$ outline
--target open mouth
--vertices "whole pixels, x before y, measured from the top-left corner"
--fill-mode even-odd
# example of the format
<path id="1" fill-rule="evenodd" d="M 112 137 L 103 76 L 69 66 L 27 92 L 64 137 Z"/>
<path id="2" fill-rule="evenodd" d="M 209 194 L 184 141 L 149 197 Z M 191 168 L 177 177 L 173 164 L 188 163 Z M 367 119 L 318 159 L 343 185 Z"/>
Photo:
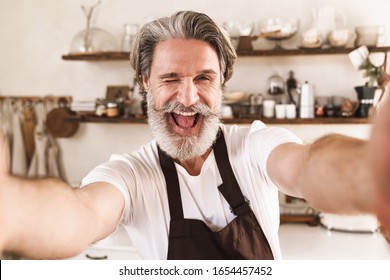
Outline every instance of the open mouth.
<path id="1" fill-rule="evenodd" d="M 196 126 L 199 120 L 200 116 L 200 114 L 195 112 L 181 111 L 176 111 L 172 113 L 171 114 L 171 115 L 174 121 L 177 126 L 183 129 L 187 129 L 192 128 Z"/>

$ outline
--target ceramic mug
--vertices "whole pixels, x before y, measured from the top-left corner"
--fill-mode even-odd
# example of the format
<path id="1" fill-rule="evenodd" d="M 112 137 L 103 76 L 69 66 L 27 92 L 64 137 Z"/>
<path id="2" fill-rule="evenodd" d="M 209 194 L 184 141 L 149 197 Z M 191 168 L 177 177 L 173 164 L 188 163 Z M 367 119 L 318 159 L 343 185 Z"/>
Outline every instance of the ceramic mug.
<path id="1" fill-rule="evenodd" d="M 353 65 L 356 69 L 359 69 L 360 65 L 367 59 L 369 55 L 369 51 L 367 47 L 365 46 L 360 46 L 360 47 L 354 50 L 348 54 L 350 60 Z"/>
<path id="2" fill-rule="evenodd" d="M 348 43 L 349 42 L 354 42 L 356 38 L 356 33 L 347 29 L 336 29 L 329 32 L 328 36 L 328 40 L 329 44 L 333 47 L 345 47 Z"/>
<path id="3" fill-rule="evenodd" d="M 379 25 L 371 25 L 369 26 L 360 26 L 355 28 L 356 33 L 357 35 L 356 46 L 377 46 L 378 43 L 382 43 L 386 42 L 387 38 L 384 33 L 386 29 L 385 26 Z"/>
<path id="4" fill-rule="evenodd" d="M 285 106 L 286 114 L 286 118 L 288 119 L 292 119 L 296 118 L 296 105 L 294 104 L 286 104 Z"/>
<path id="5" fill-rule="evenodd" d="M 286 105 L 284 104 L 276 104 L 275 107 L 275 115 L 277 119 L 282 119 L 286 117 Z"/>
<path id="6" fill-rule="evenodd" d="M 301 46 L 304 47 L 308 48 L 313 47 L 311 48 L 320 47 L 322 43 L 321 33 L 315 28 L 311 28 L 303 33 L 301 36 Z"/>
<path id="7" fill-rule="evenodd" d="M 264 100 L 263 103 L 263 117 L 268 118 L 273 118 L 275 115 L 275 100 Z"/>

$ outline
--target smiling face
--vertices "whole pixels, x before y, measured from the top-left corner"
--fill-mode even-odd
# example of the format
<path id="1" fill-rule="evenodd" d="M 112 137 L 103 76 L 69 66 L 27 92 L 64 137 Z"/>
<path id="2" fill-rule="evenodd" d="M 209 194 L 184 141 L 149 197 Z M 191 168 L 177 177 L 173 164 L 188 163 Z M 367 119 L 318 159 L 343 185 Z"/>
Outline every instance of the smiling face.
<path id="1" fill-rule="evenodd" d="M 219 126 L 219 113 L 221 106 L 221 76 L 218 57 L 214 49 L 207 43 L 199 40 L 189 39 L 170 39 L 156 44 L 149 80 L 144 77 L 144 86 L 147 91 L 148 103 L 148 118 L 154 136 L 162 149 L 172 157 L 182 160 L 188 160 L 204 154 L 211 146 L 216 136 Z"/>

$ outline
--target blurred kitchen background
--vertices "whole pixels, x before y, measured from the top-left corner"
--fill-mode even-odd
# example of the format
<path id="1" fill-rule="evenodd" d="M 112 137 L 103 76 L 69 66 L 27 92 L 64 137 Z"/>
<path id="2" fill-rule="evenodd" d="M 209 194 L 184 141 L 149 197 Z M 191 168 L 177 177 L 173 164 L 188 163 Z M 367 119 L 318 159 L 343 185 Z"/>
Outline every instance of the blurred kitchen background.
<path id="1" fill-rule="evenodd" d="M 147 21 L 185 9 L 204 12 L 226 28 L 237 45 L 239 55 L 232 78 L 227 85 L 224 113 L 228 123 L 249 124 L 240 118 L 262 119 L 266 124 L 287 127 L 308 143 L 327 133 L 340 133 L 364 139 L 369 138 L 370 124 L 366 117 L 371 115 L 367 108 L 360 116 L 358 110 L 360 102 L 354 87 L 366 85 L 367 79 L 358 68 L 348 53 L 366 44 L 374 64 L 383 70 L 387 65 L 386 59 L 390 46 L 390 4 L 388 0 L 289 0 L 245 0 L 241 1 L 223 0 L 170 0 L 164 1 L 98 0 L 0 0 L 0 78 L 1 128 L 11 135 L 15 173 L 30 175 L 52 175 L 61 177 L 75 187 L 90 170 L 114 153 L 132 152 L 153 138 L 143 117 L 142 98 L 133 82 L 134 74 L 127 59 L 131 33 Z M 302 201 L 281 196 L 281 212 L 287 216 L 286 225 L 281 228 L 282 247 L 286 249 L 288 258 L 364 258 L 365 254 L 354 251 L 349 255 L 335 253 L 337 248 L 322 255 L 308 242 L 302 242 L 302 232 L 310 232 L 310 238 L 317 236 L 326 244 L 328 238 L 342 233 L 329 234 L 329 229 L 364 233 L 354 233 L 346 239 L 341 238 L 340 244 L 347 244 L 346 240 L 354 240 L 349 247 L 376 248 L 366 258 L 390 258 L 390 249 L 378 231 L 375 217 L 343 218 L 317 213 Z M 93 51 L 110 51 L 110 56 L 101 55 L 91 61 L 84 41 L 88 15 L 93 39 L 102 40 Z M 303 117 L 310 120 L 292 121 L 283 113 L 276 122 L 275 106 L 268 117 L 265 105 L 272 99 L 271 106 L 296 103 L 293 119 Z M 314 116 L 300 116 L 299 99 L 305 91 Z M 83 116 L 102 116 L 106 121 L 79 122 Z M 369 107 L 381 97 L 380 84 L 375 95 L 365 106 Z M 361 27 L 369 27 L 365 38 L 356 36 Z M 71 122 L 61 122 L 73 114 L 69 109 L 79 112 Z M 328 33 L 335 30 L 343 30 L 329 39 Z M 274 55 L 252 55 L 270 50 Z M 272 38 L 275 30 L 287 33 Z M 327 118 L 332 121 L 314 121 L 310 119 Z M 318 251 L 322 252 L 330 247 L 324 245 Z M 25 136 L 26 131 L 30 132 L 29 143 Z M 49 112 L 54 116 L 49 123 Z M 126 117 L 136 121 L 123 121 Z M 247 105 L 259 105 L 248 109 Z M 300 218 L 305 219 L 297 227 Z M 257 39 L 246 35 L 263 37 Z M 288 219 L 294 213 L 296 218 Z"/>

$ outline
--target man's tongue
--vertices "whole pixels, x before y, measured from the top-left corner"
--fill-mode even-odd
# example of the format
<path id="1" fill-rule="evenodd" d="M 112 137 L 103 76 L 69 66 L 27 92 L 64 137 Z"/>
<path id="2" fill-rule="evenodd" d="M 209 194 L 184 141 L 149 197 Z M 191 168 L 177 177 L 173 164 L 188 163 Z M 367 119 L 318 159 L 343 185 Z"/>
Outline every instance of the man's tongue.
<path id="1" fill-rule="evenodd" d="M 194 126 L 196 117 L 196 115 L 190 116 L 185 116 L 173 113 L 177 125 L 183 128 L 189 128 L 193 126 Z"/>

